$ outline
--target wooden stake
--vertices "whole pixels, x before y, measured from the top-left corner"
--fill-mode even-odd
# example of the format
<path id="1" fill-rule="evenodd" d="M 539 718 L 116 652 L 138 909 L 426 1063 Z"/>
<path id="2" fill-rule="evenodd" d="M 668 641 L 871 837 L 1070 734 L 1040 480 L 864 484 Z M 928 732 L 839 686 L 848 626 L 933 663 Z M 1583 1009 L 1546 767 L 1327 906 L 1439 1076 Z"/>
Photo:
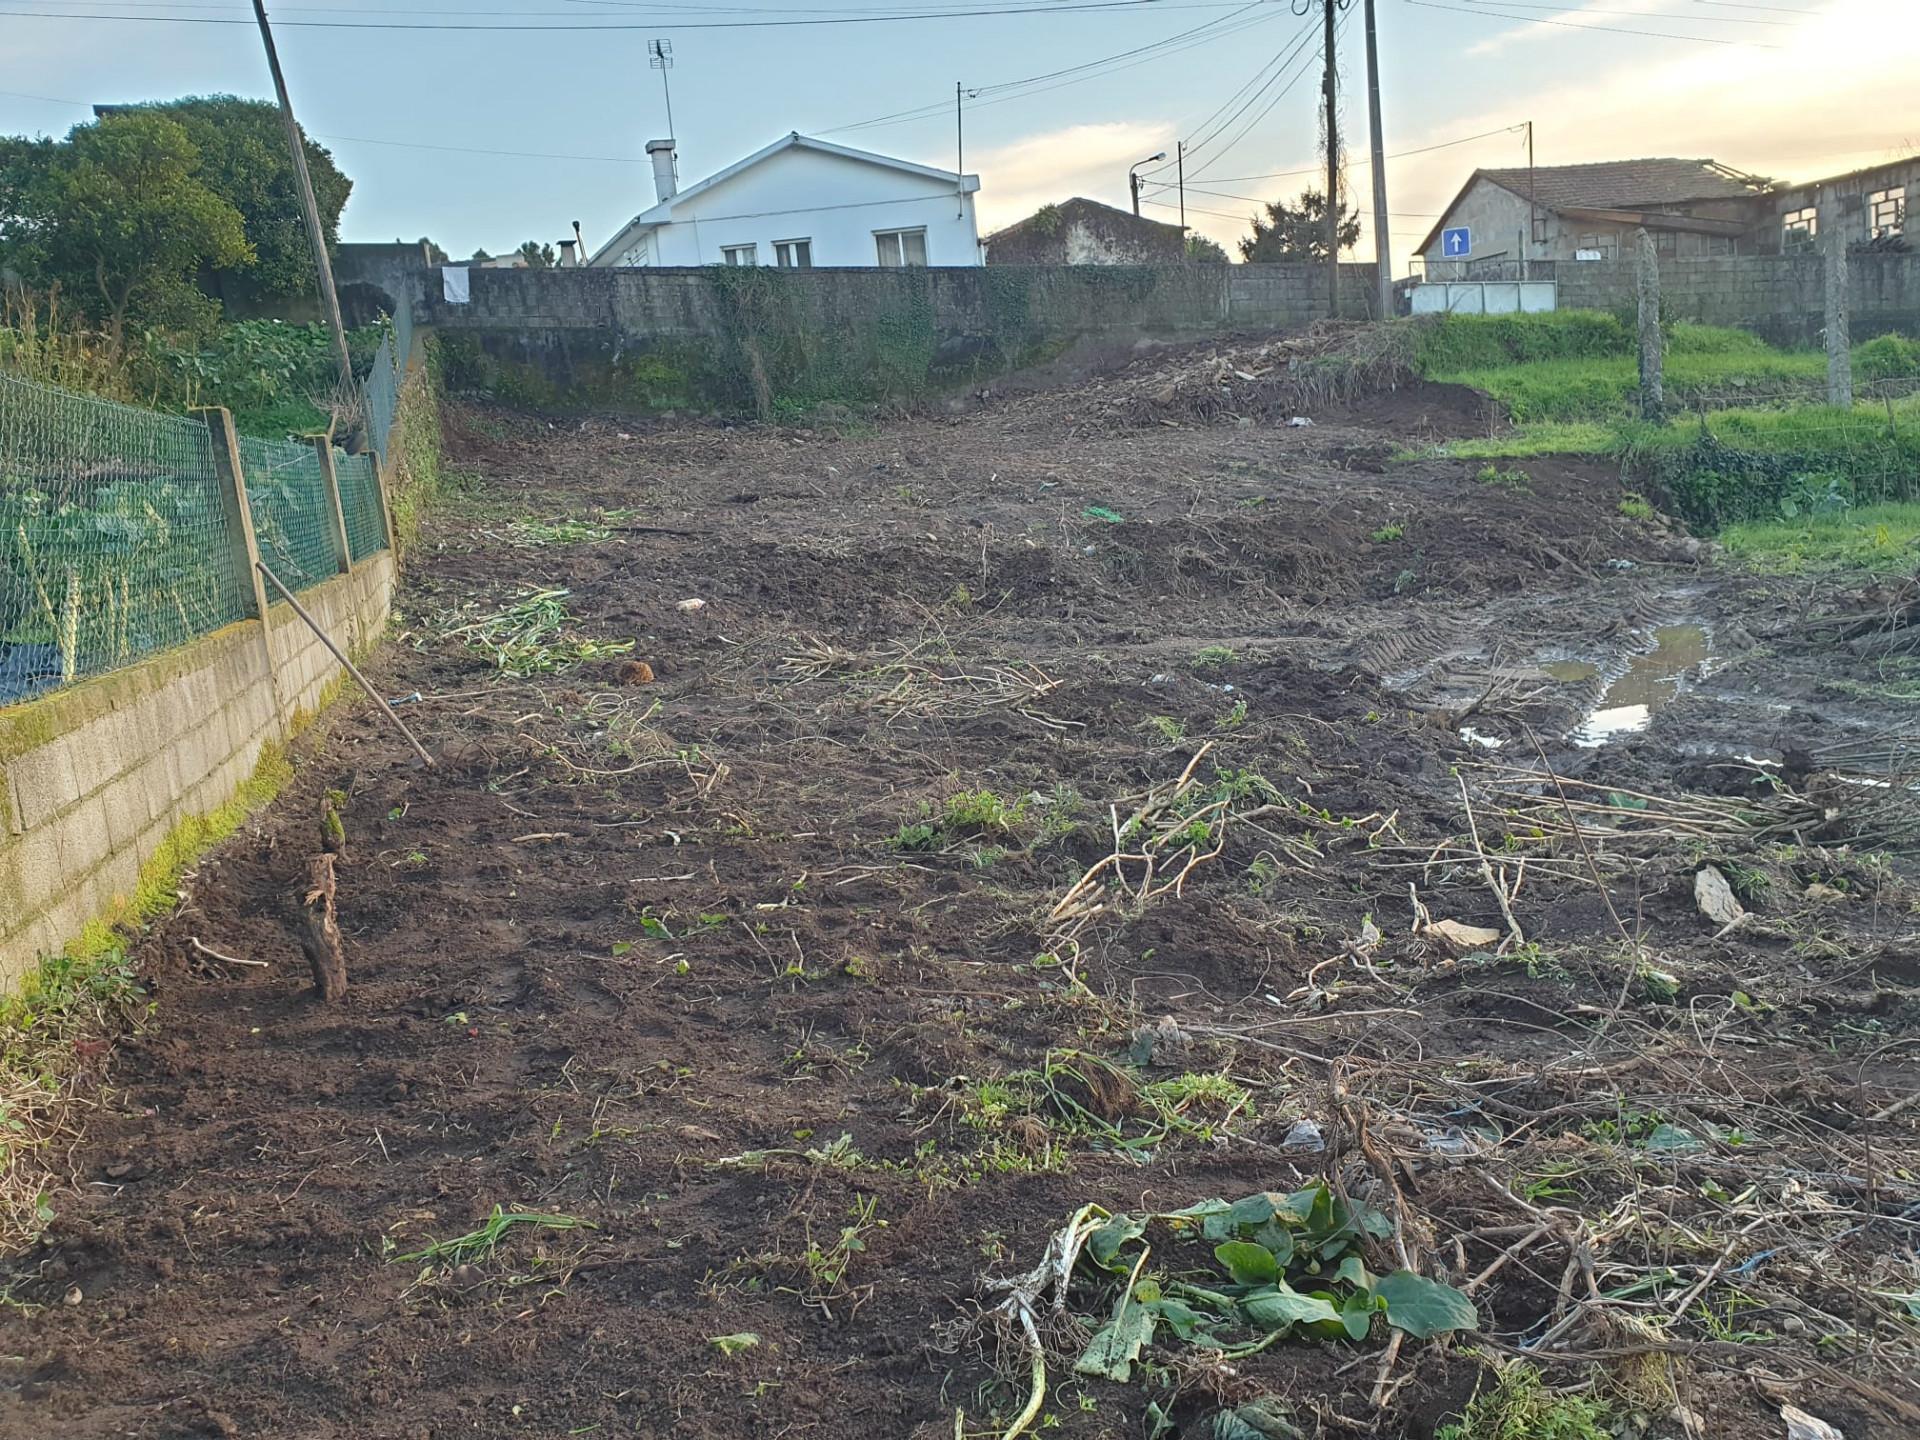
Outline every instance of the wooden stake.
<path id="1" fill-rule="evenodd" d="M 336 912 L 336 884 L 333 854 L 320 854 L 308 858 L 309 887 L 301 900 L 302 935 L 301 942 L 313 972 L 317 996 L 325 1003 L 337 1002 L 346 993 L 348 981 Z"/>

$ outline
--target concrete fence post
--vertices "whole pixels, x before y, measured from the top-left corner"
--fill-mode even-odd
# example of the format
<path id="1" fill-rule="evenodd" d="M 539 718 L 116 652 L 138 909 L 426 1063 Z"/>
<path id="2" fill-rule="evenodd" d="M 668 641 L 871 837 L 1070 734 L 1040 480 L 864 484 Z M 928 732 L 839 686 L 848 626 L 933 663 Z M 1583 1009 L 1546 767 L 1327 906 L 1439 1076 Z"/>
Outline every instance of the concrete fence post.
<path id="1" fill-rule="evenodd" d="M 345 521 L 330 434 L 311 437 L 319 463 L 324 494 L 323 515 L 335 553 L 337 573 L 345 574 L 351 572 L 352 562 L 351 548 Z"/>
<path id="2" fill-rule="evenodd" d="M 232 554 L 230 560 L 246 594 L 251 597 L 249 615 L 260 620 L 264 629 L 269 611 L 264 582 L 256 567 L 259 553 L 244 476 L 237 435 L 230 412 L 225 407 L 206 407 L 195 410 L 210 432 L 214 462 L 220 477 L 220 498 L 226 518 Z"/>
<path id="3" fill-rule="evenodd" d="M 260 558 L 237 436 L 230 411 L 223 407 L 202 407 L 195 411 L 209 429 L 222 506 L 226 517 L 230 548 L 230 564 L 234 566 L 250 616 L 257 622 L 266 679 L 271 695 L 276 728 L 284 735 L 286 716 L 279 691 L 278 670 L 272 643 L 272 629 L 265 584 L 257 564 Z"/>
<path id="4" fill-rule="evenodd" d="M 1829 192 L 1818 214 L 1818 228 L 1824 259 L 1824 335 L 1828 364 L 1828 404 L 1850 410 L 1853 403 L 1849 314 L 1849 266 L 1846 231 L 1842 218 L 1839 199 Z"/>
<path id="5" fill-rule="evenodd" d="M 1664 419 L 1663 346 L 1658 259 L 1654 239 L 1643 226 L 1635 232 L 1640 407 L 1643 418 L 1654 421 Z"/>

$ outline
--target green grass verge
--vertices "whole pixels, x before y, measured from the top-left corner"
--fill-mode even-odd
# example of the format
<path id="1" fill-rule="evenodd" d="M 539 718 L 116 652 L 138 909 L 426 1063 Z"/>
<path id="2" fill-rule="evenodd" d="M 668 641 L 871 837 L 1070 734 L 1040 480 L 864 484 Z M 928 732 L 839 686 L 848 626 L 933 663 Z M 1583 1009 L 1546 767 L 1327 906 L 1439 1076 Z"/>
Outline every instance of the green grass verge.
<path id="1" fill-rule="evenodd" d="M 1728 552 L 1743 563 L 1768 573 L 1796 573 L 1834 569 L 1911 570 L 1920 562 L 1920 502 L 1872 504 L 1842 513 L 1782 520 L 1741 522 L 1727 526 L 1718 537 Z"/>
<path id="2" fill-rule="evenodd" d="M 1415 347 L 1415 366 L 1427 380 L 1467 385 L 1500 400 L 1516 424 L 1624 420 L 1634 413 L 1638 384 L 1637 347 L 1630 326 L 1611 313 L 1570 311 L 1536 315 L 1446 317 L 1424 326 Z M 1814 350 L 1779 350 L 1745 331 L 1681 323 L 1668 327 L 1664 378 L 1669 400 L 1678 408 L 1715 407 L 1760 396 L 1817 396 L 1827 370 L 1824 353 Z M 1920 376 L 1920 343 L 1886 335 L 1855 348 L 1855 371 L 1862 382 Z"/>

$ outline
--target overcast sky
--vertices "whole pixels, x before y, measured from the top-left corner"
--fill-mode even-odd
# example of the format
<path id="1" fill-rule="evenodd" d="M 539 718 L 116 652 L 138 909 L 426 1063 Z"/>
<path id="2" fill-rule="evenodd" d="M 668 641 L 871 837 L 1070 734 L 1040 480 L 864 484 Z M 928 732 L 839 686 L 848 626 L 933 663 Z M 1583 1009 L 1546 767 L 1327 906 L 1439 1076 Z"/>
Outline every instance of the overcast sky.
<path id="1" fill-rule="evenodd" d="M 1186 138 L 1188 222 L 1231 248 L 1256 200 L 1297 193 L 1318 161 L 1319 19 L 1292 0 L 811 0 L 483 0 L 473 9 L 448 0 L 304 0 L 271 7 L 296 111 L 356 183 L 342 225 L 349 241 L 431 236 L 455 256 L 561 237 L 578 218 L 592 248 L 654 199 L 643 144 L 668 130 L 659 74 L 647 68 L 647 39 L 668 38 L 683 184 L 794 130 L 947 168 L 955 164 L 954 82 L 966 84 L 965 169 L 979 174 L 982 233 L 1073 194 L 1125 205 L 1127 166 Z M 1775 177 L 1812 178 L 1920 151 L 1920 4 L 1913 0 L 1528 0 L 1378 0 L 1387 152 L 1439 147 L 1388 164 L 1396 270 L 1473 167 L 1524 164 L 1523 121 L 1533 120 L 1539 164 L 1661 155 L 1702 156 Z M 0 0 L 0 131 L 59 134 L 87 117 L 82 105 L 213 92 L 272 94 L 250 10 L 232 0 Z M 1351 0 L 1339 41 L 1351 195 L 1370 208 L 1360 0 Z M 330 28 L 338 24 L 598 27 L 598 32 Z M 859 24 L 743 27 L 830 14 Z M 1173 191 L 1152 189 L 1150 216 L 1174 219 Z M 976 12 L 950 18 L 872 19 L 931 10 Z M 858 129 L 860 122 L 922 108 L 930 112 Z"/>

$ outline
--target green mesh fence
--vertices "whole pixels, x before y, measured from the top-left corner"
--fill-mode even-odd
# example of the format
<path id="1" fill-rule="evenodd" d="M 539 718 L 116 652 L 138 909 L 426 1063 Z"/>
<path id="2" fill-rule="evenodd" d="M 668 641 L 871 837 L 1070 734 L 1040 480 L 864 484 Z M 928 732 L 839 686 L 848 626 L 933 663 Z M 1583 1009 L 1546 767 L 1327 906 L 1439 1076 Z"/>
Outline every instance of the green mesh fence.
<path id="1" fill-rule="evenodd" d="M 211 434 L 193 419 L 149 412 L 0 375 L 0 704 L 106 670 L 205 634 L 246 614 L 250 592 L 237 577 Z"/>
<path id="2" fill-rule="evenodd" d="M 241 436 L 238 442 L 258 550 L 261 558 L 289 588 L 298 590 L 336 575 L 339 569 L 331 538 L 327 499 L 319 456 L 311 445 Z"/>
<path id="3" fill-rule="evenodd" d="M 368 454 L 351 456 L 335 451 L 335 470 L 351 557 L 356 563 L 387 546 L 387 536 L 373 457 Z"/>

